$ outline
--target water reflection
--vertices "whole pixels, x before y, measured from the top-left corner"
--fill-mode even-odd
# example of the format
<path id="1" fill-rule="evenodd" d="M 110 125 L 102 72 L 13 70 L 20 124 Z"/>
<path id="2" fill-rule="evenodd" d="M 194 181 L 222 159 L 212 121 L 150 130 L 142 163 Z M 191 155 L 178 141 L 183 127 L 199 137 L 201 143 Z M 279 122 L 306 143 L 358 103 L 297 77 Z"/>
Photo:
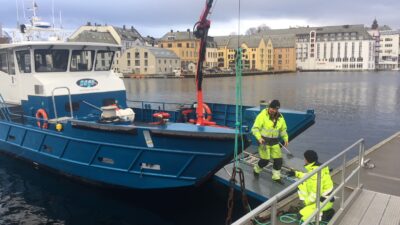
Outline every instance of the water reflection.
<path id="1" fill-rule="evenodd" d="M 206 186 L 194 189 L 162 192 L 120 191 L 98 188 L 86 185 L 40 170 L 36 170 L 31 165 L 0 155 L 0 224 L 70 224 L 77 225 L 100 224 L 106 225 L 151 224 L 224 224 L 227 196 L 222 197 L 216 188 Z M 263 99 L 280 99 L 284 107 L 298 110 L 315 109 L 317 115 L 316 124 L 290 143 L 290 150 L 300 158 L 305 149 L 314 149 L 318 151 L 323 162 L 361 137 L 365 138 L 367 147 L 377 143 L 400 129 L 400 119 L 398 115 L 400 110 L 400 73 L 380 72 L 358 72 L 356 73 L 306 73 L 243 77 L 243 100 L 246 105 L 256 105 Z M 124 79 L 129 99 L 191 103 L 195 101 L 195 79 Z M 205 100 L 210 102 L 235 103 L 235 77 L 228 78 L 204 79 Z M 237 207 L 239 211 L 234 214 L 239 216 L 241 207 Z"/>
<path id="2" fill-rule="evenodd" d="M 317 123 L 290 144 L 299 157 L 305 149 L 312 148 L 321 151 L 321 157 L 325 160 L 363 136 L 366 140 L 367 147 L 375 144 L 400 129 L 400 118 L 396 115 L 400 110 L 400 72 L 329 72 L 325 73 L 312 72 L 306 73 L 243 77 L 243 100 L 245 105 L 258 105 L 260 100 L 280 99 L 283 107 L 298 110 L 315 109 L 317 116 Z M 124 79 L 129 91 L 128 98 L 138 100 L 144 100 L 178 102 L 194 102 L 196 97 L 194 79 Z M 205 78 L 203 87 L 205 100 L 210 102 L 235 103 L 235 77 L 226 78 Z"/>

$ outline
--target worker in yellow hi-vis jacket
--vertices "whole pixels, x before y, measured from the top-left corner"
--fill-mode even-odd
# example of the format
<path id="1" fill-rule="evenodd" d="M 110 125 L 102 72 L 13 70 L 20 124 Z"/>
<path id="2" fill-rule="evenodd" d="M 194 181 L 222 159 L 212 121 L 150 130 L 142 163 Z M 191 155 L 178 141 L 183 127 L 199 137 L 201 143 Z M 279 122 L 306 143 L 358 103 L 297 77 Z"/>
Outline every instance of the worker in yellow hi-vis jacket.
<path id="1" fill-rule="evenodd" d="M 301 220 L 304 221 L 308 219 L 316 209 L 317 195 L 317 173 L 311 177 L 298 186 L 298 191 L 299 199 L 303 201 L 303 207 L 299 209 L 299 213 L 301 216 Z M 322 203 L 332 192 L 333 188 L 333 182 L 331 178 L 329 168 L 325 166 L 321 171 L 321 188 L 320 197 L 319 201 Z M 321 165 L 318 161 L 318 156 L 316 152 L 312 150 L 308 150 L 304 152 L 305 164 L 305 168 L 308 174 L 309 173 L 316 169 Z M 327 221 L 326 222 L 330 220 L 335 212 L 333 208 L 334 200 L 335 199 L 331 199 L 321 210 L 320 216 L 322 220 Z M 298 178 L 304 177 L 307 174 L 299 171 L 290 170 L 287 175 L 290 176 L 294 176 Z"/>
<path id="2" fill-rule="evenodd" d="M 282 183 L 280 171 L 283 163 L 281 150 L 280 145 L 280 138 L 282 138 L 284 142 L 284 146 L 287 147 L 288 145 L 288 139 L 287 128 L 285 120 L 283 116 L 279 113 L 280 103 L 278 100 L 272 100 L 267 108 L 261 111 L 257 117 L 252 128 L 252 132 L 259 144 L 258 151 L 259 151 L 260 159 L 254 167 L 254 172 L 256 176 L 261 172 L 263 167 L 267 166 L 271 158 L 273 161 L 272 180 L 277 182 Z"/>

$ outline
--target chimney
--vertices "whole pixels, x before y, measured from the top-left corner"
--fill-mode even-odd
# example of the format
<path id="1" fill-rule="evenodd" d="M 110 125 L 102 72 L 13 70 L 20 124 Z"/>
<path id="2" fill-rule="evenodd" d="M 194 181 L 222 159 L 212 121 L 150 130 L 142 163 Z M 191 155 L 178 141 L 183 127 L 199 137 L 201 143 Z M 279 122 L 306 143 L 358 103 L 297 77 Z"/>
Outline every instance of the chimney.
<path id="1" fill-rule="evenodd" d="M 170 33 L 173 33 L 173 30 L 171 28 Z"/>
<path id="2" fill-rule="evenodd" d="M 132 25 L 131 27 L 131 31 L 134 31 L 134 27 Z"/>
<path id="3" fill-rule="evenodd" d="M 126 26 L 124 24 L 123 26 L 123 30 L 126 30 Z"/>
<path id="4" fill-rule="evenodd" d="M 187 29 L 188 34 L 190 31 L 190 29 Z"/>
<path id="5" fill-rule="evenodd" d="M 91 26 L 91 22 L 87 22 L 86 26 L 87 24 L 87 26 Z"/>

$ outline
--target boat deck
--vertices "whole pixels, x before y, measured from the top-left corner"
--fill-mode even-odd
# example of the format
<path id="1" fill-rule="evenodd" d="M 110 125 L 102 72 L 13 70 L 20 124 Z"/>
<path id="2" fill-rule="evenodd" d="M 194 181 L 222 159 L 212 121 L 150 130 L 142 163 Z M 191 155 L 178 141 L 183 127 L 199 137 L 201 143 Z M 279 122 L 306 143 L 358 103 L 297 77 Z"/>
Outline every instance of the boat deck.
<path id="1" fill-rule="evenodd" d="M 271 197 L 278 193 L 288 186 L 293 183 L 293 180 L 284 176 L 282 177 L 285 184 L 280 184 L 272 181 L 271 177 L 272 163 L 270 163 L 257 177 L 253 173 L 253 166 L 257 163 L 259 158 L 254 154 L 249 152 L 257 152 L 256 146 L 250 146 L 246 153 L 247 157 L 241 161 L 239 165 L 242 169 L 244 174 L 245 182 L 246 194 L 251 197 L 258 201 L 263 202 L 267 200 Z M 214 179 L 218 182 L 228 186 L 230 185 L 229 181 L 231 178 L 233 163 L 227 165 L 219 171 L 214 175 Z M 289 168 L 293 168 L 301 170 L 304 164 L 304 160 L 298 158 L 292 157 L 288 157 L 283 151 L 283 158 L 284 164 L 282 169 L 283 173 Z M 238 181 L 235 186 L 236 190 L 240 190 L 239 178 L 237 174 L 236 180 Z"/>
<path id="2" fill-rule="evenodd" d="M 370 163 L 374 164 L 375 168 L 362 168 L 361 173 L 361 181 L 363 185 L 362 189 L 354 195 L 354 199 L 349 199 L 351 202 L 347 207 L 337 213 L 336 217 L 332 220 L 330 224 L 335 225 L 356 225 L 360 224 L 383 225 L 400 225 L 400 219 L 400 165 L 399 161 L 400 157 L 400 132 L 383 141 L 366 152 L 365 159 L 370 159 Z M 353 164 L 350 168 L 354 166 Z"/>

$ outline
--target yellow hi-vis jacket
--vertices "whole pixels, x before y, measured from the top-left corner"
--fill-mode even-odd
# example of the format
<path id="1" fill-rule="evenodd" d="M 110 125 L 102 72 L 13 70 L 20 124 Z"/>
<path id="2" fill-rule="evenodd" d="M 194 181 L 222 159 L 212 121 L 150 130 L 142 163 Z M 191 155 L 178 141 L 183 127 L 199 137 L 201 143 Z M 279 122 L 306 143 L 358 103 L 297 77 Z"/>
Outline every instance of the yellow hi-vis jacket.
<path id="1" fill-rule="evenodd" d="M 274 125 L 274 121 L 271 120 L 269 115 L 268 113 L 268 109 L 263 109 L 259 114 L 256 118 L 256 119 L 252 128 L 252 132 L 255 137 L 258 141 L 262 139 L 262 137 L 267 138 L 277 138 L 281 137 L 284 141 L 288 141 L 287 127 L 286 124 L 284 117 L 280 114 L 279 118 L 277 120 L 275 128 Z"/>
<path id="2" fill-rule="evenodd" d="M 298 188 L 298 192 L 300 200 L 303 200 L 306 206 L 308 205 L 316 202 L 317 190 L 317 173 L 311 177 L 307 180 L 301 184 L 300 184 Z M 321 197 L 327 197 L 333 189 L 333 182 L 331 178 L 329 169 L 328 167 L 324 167 L 321 171 Z M 315 165 L 315 163 L 316 162 L 305 165 L 305 169 L 309 172 L 313 171 L 319 167 L 319 165 Z M 301 178 L 305 176 L 307 174 L 299 171 L 295 171 L 295 175 L 297 178 Z"/>

